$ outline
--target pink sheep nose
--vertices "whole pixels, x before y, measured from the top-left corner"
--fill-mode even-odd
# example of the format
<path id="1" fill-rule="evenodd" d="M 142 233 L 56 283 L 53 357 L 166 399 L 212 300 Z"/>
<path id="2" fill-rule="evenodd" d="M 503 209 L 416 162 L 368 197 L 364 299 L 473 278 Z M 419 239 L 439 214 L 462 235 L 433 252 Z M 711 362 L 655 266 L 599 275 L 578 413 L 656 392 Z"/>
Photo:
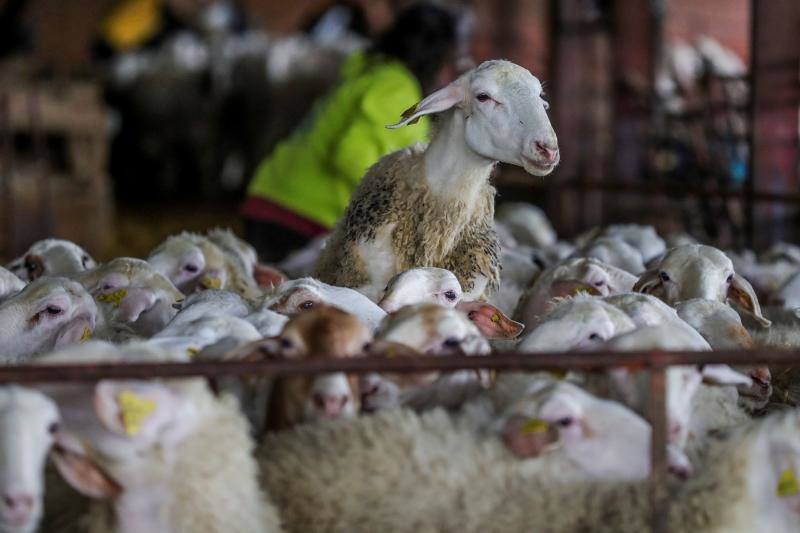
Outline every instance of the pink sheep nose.
<path id="1" fill-rule="evenodd" d="M 538 140 L 535 144 L 536 151 L 546 162 L 551 163 L 555 162 L 558 155 L 558 147 L 552 147 L 545 143 Z"/>
<path id="2" fill-rule="evenodd" d="M 2 513 L 6 521 L 12 522 L 18 525 L 24 524 L 28 519 L 33 510 L 34 502 L 34 496 L 24 493 L 5 493 L 1 496 L 4 508 Z"/>
<path id="3" fill-rule="evenodd" d="M 335 417 L 342 413 L 349 400 L 348 396 L 344 395 L 328 394 L 315 393 L 313 399 L 315 406 L 327 416 Z"/>

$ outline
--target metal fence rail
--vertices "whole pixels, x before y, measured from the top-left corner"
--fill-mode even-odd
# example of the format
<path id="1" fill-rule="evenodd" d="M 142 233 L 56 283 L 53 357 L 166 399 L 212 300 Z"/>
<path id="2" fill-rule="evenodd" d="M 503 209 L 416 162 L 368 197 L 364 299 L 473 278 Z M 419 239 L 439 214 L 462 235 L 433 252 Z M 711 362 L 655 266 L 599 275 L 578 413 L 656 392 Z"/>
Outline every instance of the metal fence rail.
<path id="1" fill-rule="evenodd" d="M 666 509 L 667 495 L 664 489 L 668 473 L 666 452 L 667 426 L 665 402 L 665 370 L 672 365 L 722 364 L 743 365 L 765 364 L 781 367 L 800 365 L 800 350 L 764 350 L 699 352 L 693 351 L 579 352 L 535 353 L 499 352 L 487 357 L 449 356 L 434 356 L 410 358 L 374 357 L 335 359 L 282 360 L 265 358 L 260 360 L 172 363 L 40 364 L 36 365 L 0 366 L 0 383 L 24 383 L 93 382 L 103 379 L 181 378 L 198 377 L 214 378 L 234 376 L 243 377 L 273 377 L 340 372 L 353 373 L 387 372 L 402 373 L 488 369 L 503 371 L 537 371 L 574 370 L 589 371 L 622 366 L 629 368 L 649 371 L 649 387 L 648 410 L 652 431 L 651 446 L 652 532 L 670 532 Z M 250 355 L 259 356 L 263 351 L 255 344 Z"/>

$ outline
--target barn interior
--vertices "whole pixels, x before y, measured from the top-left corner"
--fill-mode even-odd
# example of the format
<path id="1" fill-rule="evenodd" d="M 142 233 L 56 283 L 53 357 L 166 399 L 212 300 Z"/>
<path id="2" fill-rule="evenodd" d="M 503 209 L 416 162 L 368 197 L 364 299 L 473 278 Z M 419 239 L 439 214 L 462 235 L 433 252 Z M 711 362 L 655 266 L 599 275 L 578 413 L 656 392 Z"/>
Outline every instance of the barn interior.
<path id="1" fill-rule="evenodd" d="M 382 531 L 800 531 L 800 186 L 800 2 L 780 0 L 0 0 L 0 532 L 65 531 L 173 532 Z M 208 503 L 186 486 L 155 474 L 160 469 L 206 490 Z M 568 518 L 557 511 L 568 496 L 578 498 Z M 135 454 L 147 475 L 130 476 Z"/>

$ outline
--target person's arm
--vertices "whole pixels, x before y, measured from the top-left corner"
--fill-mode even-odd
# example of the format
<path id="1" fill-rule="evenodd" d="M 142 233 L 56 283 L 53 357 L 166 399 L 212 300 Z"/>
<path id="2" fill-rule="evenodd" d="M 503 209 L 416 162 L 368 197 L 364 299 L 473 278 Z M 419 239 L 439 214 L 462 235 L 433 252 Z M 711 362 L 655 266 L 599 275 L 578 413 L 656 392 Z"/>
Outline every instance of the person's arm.
<path id="1" fill-rule="evenodd" d="M 355 186 L 361 179 L 366 170 L 382 156 L 404 147 L 427 139 L 428 129 L 428 121 L 422 121 L 415 125 L 390 131 L 385 125 L 395 123 L 404 111 L 419 101 L 420 95 L 416 82 L 398 72 L 397 75 L 388 75 L 376 80 L 374 84 L 364 96 L 347 125 L 342 130 L 338 142 L 334 145 L 331 160 L 336 172 L 342 176 Z"/>

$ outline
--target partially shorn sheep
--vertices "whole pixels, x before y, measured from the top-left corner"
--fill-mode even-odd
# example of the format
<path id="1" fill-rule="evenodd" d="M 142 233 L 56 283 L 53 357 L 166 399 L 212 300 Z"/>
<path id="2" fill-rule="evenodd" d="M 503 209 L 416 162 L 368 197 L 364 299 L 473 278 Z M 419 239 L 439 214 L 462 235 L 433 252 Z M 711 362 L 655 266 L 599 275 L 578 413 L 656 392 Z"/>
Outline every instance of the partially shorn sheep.
<path id="1" fill-rule="evenodd" d="M 391 277 L 409 268 L 423 266 L 445 268 L 455 273 L 469 300 L 487 296 L 497 288 L 499 280 L 499 246 L 494 228 L 494 188 L 488 183 L 493 167 L 499 161 L 521 166 L 531 174 L 542 176 L 549 174 L 559 161 L 557 139 L 548 119 L 540 81 L 525 69 L 508 61 L 488 61 L 427 97 L 406 112 L 396 127 L 413 124 L 422 116 L 435 114 L 434 132 L 428 147 L 417 146 L 389 154 L 369 169 L 355 192 L 345 215 L 333 232 L 318 264 L 318 275 L 321 280 L 334 285 L 357 288 L 375 301 Z"/>

